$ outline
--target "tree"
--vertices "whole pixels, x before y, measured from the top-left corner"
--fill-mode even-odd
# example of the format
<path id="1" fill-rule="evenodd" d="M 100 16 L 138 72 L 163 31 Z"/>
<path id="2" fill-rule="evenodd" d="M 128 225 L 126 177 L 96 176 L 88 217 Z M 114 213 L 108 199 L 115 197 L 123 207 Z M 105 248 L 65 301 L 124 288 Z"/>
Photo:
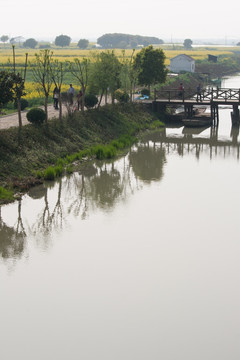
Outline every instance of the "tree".
<path id="1" fill-rule="evenodd" d="M 111 33 L 109 34 L 105 34 L 98 38 L 97 41 L 98 44 L 105 48 L 118 48 L 124 46 L 124 48 L 129 47 L 131 47 L 131 42 L 132 43 L 136 46 L 132 46 L 132 47 L 136 47 L 138 45 L 142 45 L 146 46 L 152 44 L 162 44 L 163 40 L 153 37 L 126 34 L 118 33 Z"/>
<path id="2" fill-rule="evenodd" d="M 27 67 L 28 58 L 28 54 L 26 52 L 25 57 L 25 63 L 23 71 L 19 72 L 16 72 L 15 52 L 15 45 L 12 45 L 13 55 L 13 71 L 12 75 L 13 79 L 13 84 L 14 98 L 17 103 L 19 126 L 20 130 L 22 126 L 22 121 L 21 112 L 22 108 L 21 103 L 21 97 L 25 95 L 25 83 Z"/>
<path id="3" fill-rule="evenodd" d="M 95 55 L 95 60 L 91 74 L 90 89 L 91 93 L 100 93 L 100 98 L 98 106 L 100 106 L 102 98 L 105 93 L 107 99 L 107 93 L 110 91 L 112 99 L 112 103 L 114 103 L 114 98 L 115 90 L 119 89 L 120 83 L 120 79 L 119 77 L 121 69 L 121 65 L 117 57 L 113 51 L 105 51 L 107 52 L 102 52 Z"/>
<path id="4" fill-rule="evenodd" d="M 150 85 L 154 85 L 158 83 L 165 83 L 167 74 L 167 69 L 165 65 L 165 55 L 162 49 L 153 49 L 152 45 L 142 49 L 136 56 L 134 60 L 134 65 L 133 63 L 134 68 L 137 72 L 137 77 L 139 85 L 147 85 L 150 89 Z"/>
<path id="5" fill-rule="evenodd" d="M 90 42 L 86 39 L 80 39 L 77 45 L 80 49 L 86 49 L 88 47 L 89 43 Z"/>
<path id="6" fill-rule="evenodd" d="M 2 35 L 0 39 L 0 41 L 4 43 L 8 41 L 9 39 L 10 38 L 6 35 Z"/>
<path id="7" fill-rule="evenodd" d="M 44 49 L 46 50 L 40 50 L 40 54 L 35 54 L 35 61 L 32 65 L 32 70 L 34 81 L 39 84 L 42 89 L 43 92 L 45 97 L 45 102 L 44 104 L 46 116 L 46 121 L 48 121 L 48 98 L 50 93 L 51 87 L 53 83 L 52 72 L 51 68 L 52 62 L 53 53 L 48 49 Z"/>
<path id="8" fill-rule="evenodd" d="M 90 60 L 84 57 L 81 61 L 79 58 L 75 58 L 73 63 L 69 63 L 69 70 L 79 84 L 81 88 L 82 93 L 81 102 L 81 109 L 84 110 L 84 102 L 86 90 L 88 83 L 89 78 L 89 74 Z"/>
<path id="9" fill-rule="evenodd" d="M 9 102 L 13 100 L 14 93 L 13 90 L 13 81 L 12 74 L 8 71 L 0 71 L 0 114 L 3 107 L 5 105 Z"/>
<path id="10" fill-rule="evenodd" d="M 59 104 L 59 119 L 62 120 L 62 100 L 61 91 L 63 80 L 67 70 L 66 63 L 58 62 L 60 61 L 56 60 L 55 61 L 50 63 L 50 67 L 51 75 L 52 79 L 59 94 L 59 100 L 58 98 Z"/>
<path id="11" fill-rule="evenodd" d="M 125 93 L 129 92 L 129 96 L 131 102 L 133 98 L 133 90 L 135 86 L 137 78 L 137 72 L 133 66 L 134 62 L 134 58 L 135 50 L 134 48 L 130 57 L 126 56 L 125 50 L 122 50 L 122 58 L 120 59 L 121 63 L 120 81 L 121 89 L 123 89 Z"/>
<path id="12" fill-rule="evenodd" d="M 32 38 L 30 38 L 26 40 L 23 44 L 23 46 L 27 48 L 31 48 L 33 49 L 37 46 L 38 42 L 34 39 Z"/>
<path id="13" fill-rule="evenodd" d="M 192 49 L 192 40 L 190 39 L 185 39 L 184 41 L 184 45 L 183 43 L 185 49 Z"/>
<path id="14" fill-rule="evenodd" d="M 71 38 L 69 36 L 65 35 L 60 35 L 56 37 L 55 40 L 55 45 L 58 46 L 64 47 L 65 46 L 69 46 L 71 41 Z"/>

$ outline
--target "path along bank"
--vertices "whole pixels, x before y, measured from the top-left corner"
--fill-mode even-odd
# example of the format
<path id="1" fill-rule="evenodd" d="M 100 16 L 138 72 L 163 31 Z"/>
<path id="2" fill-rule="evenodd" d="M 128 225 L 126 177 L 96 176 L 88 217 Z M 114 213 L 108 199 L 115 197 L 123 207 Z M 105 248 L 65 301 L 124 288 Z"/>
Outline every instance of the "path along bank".
<path id="1" fill-rule="evenodd" d="M 164 115 L 155 114 L 148 108 L 140 104 L 115 104 L 92 110 L 76 113 L 73 118 L 65 118 L 62 122 L 58 119 L 54 119 L 43 125 L 37 126 L 30 124 L 23 127 L 20 133 L 18 128 L 12 128 L 0 131 L 0 202 L 6 202 L 15 198 L 5 194 L 5 189 L 13 192 L 14 194 L 28 190 L 30 187 L 42 182 L 46 173 L 43 172 L 49 167 L 59 169 L 57 174 L 61 175 L 63 170 L 71 169 L 69 165 L 77 162 L 80 167 L 86 162 L 86 158 L 91 158 L 104 156 L 101 146 L 105 144 L 109 144 L 116 139 L 136 136 L 141 131 L 158 127 L 163 125 L 160 121 L 164 121 Z M 113 149 L 105 154 L 105 157 L 112 157 L 115 153 L 111 153 L 115 146 L 116 150 L 120 147 L 116 142 L 111 145 Z"/>

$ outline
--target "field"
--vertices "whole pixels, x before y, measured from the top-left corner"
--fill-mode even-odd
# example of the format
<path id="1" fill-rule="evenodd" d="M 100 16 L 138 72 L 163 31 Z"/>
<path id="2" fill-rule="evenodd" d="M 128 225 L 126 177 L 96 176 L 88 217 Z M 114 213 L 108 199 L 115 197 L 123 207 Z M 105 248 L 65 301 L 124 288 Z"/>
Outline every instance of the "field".
<path id="1" fill-rule="evenodd" d="M 239 51 L 239 47 L 215 47 L 211 46 L 204 48 L 194 48 L 191 50 L 185 50 L 179 46 L 177 50 L 175 46 L 169 45 L 160 45 L 166 56 L 166 65 L 170 65 L 170 59 L 182 53 L 190 56 L 197 60 L 203 61 L 207 59 L 209 53 L 216 56 L 230 56 Z M 26 94 L 25 98 L 29 100 L 39 99 L 43 96 L 39 88 L 33 81 L 31 71 L 31 63 L 33 63 L 35 59 L 35 54 L 39 53 L 40 49 L 25 49 L 16 45 L 15 52 L 16 67 L 19 69 L 23 68 L 26 51 L 28 54 L 28 60 L 29 68 L 27 73 L 26 86 Z M 95 52 L 106 51 L 104 50 L 95 49 L 89 50 L 80 50 L 75 44 L 71 44 L 71 46 L 67 48 L 52 47 L 53 55 L 54 58 L 62 62 L 68 61 L 72 62 L 76 58 L 82 58 L 84 57 L 91 58 Z M 10 44 L 4 46 L 3 43 L 0 47 L 0 69 L 12 66 L 12 50 Z M 78 88 L 78 84 L 74 84 L 74 80 L 67 76 L 62 90 L 66 91 L 69 86 L 70 81 Z M 120 61 L 123 56 L 123 50 L 117 48 L 114 53 L 119 57 Z M 130 58 L 133 50 L 129 49 L 124 50 L 125 56 Z M 137 52 L 141 50 L 136 50 Z"/>

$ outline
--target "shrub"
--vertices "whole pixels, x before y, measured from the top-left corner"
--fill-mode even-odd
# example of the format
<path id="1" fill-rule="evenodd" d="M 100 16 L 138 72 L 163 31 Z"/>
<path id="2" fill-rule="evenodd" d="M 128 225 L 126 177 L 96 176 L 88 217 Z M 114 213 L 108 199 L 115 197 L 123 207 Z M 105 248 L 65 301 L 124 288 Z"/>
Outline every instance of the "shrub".
<path id="1" fill-rule="evenodd" d="M 34 108 L 28 111 L 26 116 L 27 116 L 28 121 L 34 124 L 39 124 L 43 123 L 43 122 L 46 118 L 46 114 L 44 110 L 40 108 Z"/>
<path id="2" fill-rule="evenodd" d="M 150 96 L 150 92 L 149 89 L 145 88 L 144 87 L 141 91 L 141 95 L 144 96 L 145 95 L 146 96 Z"/>
<path id="3" fill-rule="evenodd" d="M 21 110 L 23 110 L 27 108 L 29 104 L 27 100 L 23 98 L 22 97 L 20 101 L 21 103 Z M 18 106 L 17 104 L 17 100 L 16 99 L 14 103 L 14 107 L 16 110 Z"/>
<path id="4" fill-rule="evenodd" d="M 86 94 L 84 99 L 85 101 L 85 105 L 89 110 L 89 108 L 93 108 L 96 104 L 97 106 L 98 100 L 98 98 L 93 94 Z"/>
<path id="5" fill-rule="evenodd" d="M 56 177 L 60 177 L 63 173 L 63 166 L 61 165 L 57 165 L 56 167 L 55 165 L 54 172 L 55 170 L 55 175 Z"/>
<path id="6" fill-rule="evenodd" d="M 55 178 L 55 169 L 51 166 L 47 168 L 44 172 L 43 176 L 45 180 L 54 180 Z"/>
<path id="7" fill-rule="evenodd" d="M 115 97 L 117 100 L 118 101 L 122 103 L 127 103 L 129 100 L 129 96 L 127 92 L 121 89 L 117 89 L 115 92 Z"/>
<path id="8" fill-rule="evenodd" d="M 6 189 L 1 186 L 0 187 L 0 200 L 13 200 L 13 192 Z"/>

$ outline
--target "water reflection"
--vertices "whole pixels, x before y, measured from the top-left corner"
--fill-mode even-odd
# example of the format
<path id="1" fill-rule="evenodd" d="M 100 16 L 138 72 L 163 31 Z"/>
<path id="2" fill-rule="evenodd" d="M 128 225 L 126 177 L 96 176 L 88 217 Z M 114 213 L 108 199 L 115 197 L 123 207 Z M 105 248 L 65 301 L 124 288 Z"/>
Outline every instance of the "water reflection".
<path id="1" fill-rule="evenodd" d="M 151 146 L 149 140 L 142 146 L 138 146 L 135 151 L 131 151 L 129 155 L 129 161 L 135 175 L 135 176 L 144 181 L 149 182 L 155 180 L 161 180 L 163 176 L 163 166 L 166 161 L 165 150 L 157 147 L 155 145 Z"/>
<path id="2" fill-rule="evenodd" d="M 0 254 L 3 259 L 13 258 L 18 259 L 26 252 L 27 239 L 34 239 L 35 243 L 42 248 L 47 249 L 53 232 L 59 232 L 69 224 L 71 225 L 72 217 L 84 220 L 97 211 L 112 211 L 118 203 L 126 201 L 130 195 L 139 190 L 146 184 L 156 181 L 162 181 L 168 155 L 177 154 L 182 157 L 193 153 L 198 160 L 201 156 L 209 156 L 212 160 L 215 155 L 239 159 L 239 149 L 240 145 L 238 141 L 239 128 L 232 127 L 230 135 L 232 139 L 218 138 L 218 129 L 214 128 L 208 129 L 209 135 L 205 133 L 206 129 L 199 131 L 180 128 L 176 134 L 176 130 L 166 128 L 162 131 L 147 134 L 142 138 L 137 146 L 132 147 L 128 154 L 115 161 L 105 162 L 97 162 L 93 164 L 86 164 L 81 173 L 75 173 L 70 176 L 62 178 L 54 183 L 46 183 L 42 186 L 32 188 L 24 198 L 13 204 L 3 206 L 0 210 Z M 9 212 L 16 215 L 10 222 L 9 218 Z"/>
<path id="3" fill-rule="evenodd" d="M 21 215 L 21 210 L 22 204 L 21 200 L 18 200 L 17 208 L 18 212 L 16 224 L 13 226 L 8 226 L 4 221 L 2 217 L 2 212 L 0 206 L 0 253 L 3 259 L 10 258 L 20 258 L 25 248 L 25 244 L 26 234 L 24 227 L 23 222 Z"/>
<path id="4" fill-rule="evenodd" d="M 177 135 L 175 131 L 171 131 L 172 129 L 165 128 L 163 131 L 153 134 L 146 135 L 144 139 L 146 141 L 152 142 L 154 145 L 166 150 L 166 154 L 173 152 L 177 152 L 181 156 L 191 153 L 194 153 L 197 159 L 202 155 L 208 154 L 211 160 L 215 156 L 219 155 L 224 157 L 229 156 L 237 158 L 239 161 L 240 149 L 240 143 L 238 138 L 239 134 L 239 126 L 232 126 L 229 137 L 219 137 L 219 130 L 217 127 L 201 128 L 188 128 L 182 127 Z M 206 136 L 206 130 L 210 133 Z"/>

